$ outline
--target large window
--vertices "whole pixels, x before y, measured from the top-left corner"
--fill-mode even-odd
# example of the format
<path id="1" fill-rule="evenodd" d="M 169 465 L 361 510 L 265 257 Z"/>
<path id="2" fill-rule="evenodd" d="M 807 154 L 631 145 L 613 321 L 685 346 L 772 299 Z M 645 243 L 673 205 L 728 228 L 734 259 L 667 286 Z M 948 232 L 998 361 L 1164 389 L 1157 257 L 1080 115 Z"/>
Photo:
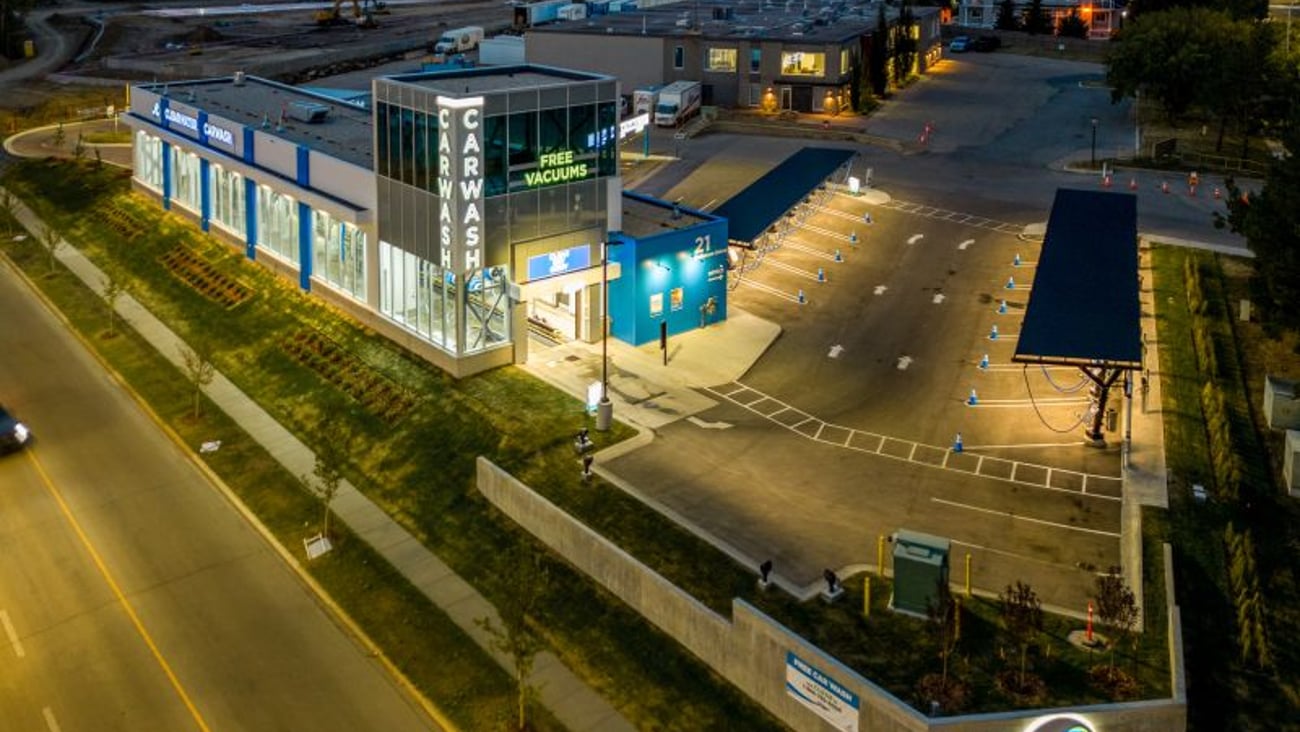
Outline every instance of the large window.
<path id="1" fill-rule="evenodd" d="M 339 290 L 361 300 L 366 298 L 365 264 L 366 250 L 366 233 L 351 224 L 335 219 L 326 212 L 313 210 L 313 275 Z"/>
<path id="2" fill-rule="evenodd" d="M 379 264 L 380 310 L 385 315 L 452 353 L 456 353 L 456 316 L 454 279 L 439 266 L 380 240 L 379 249 Z"/>
<path id="3" fill-rule="evenodd" d="M 840 65 L 839 72 L 842 77 L 850 73 L 851 56 L 849 48 L 842 48 L 840 54 Z"/>
<path id="4" fill-rule="evenodd" d="M 162 164 L 162 143 L 160 139 L 141 130 L 135 133 L 134 162 L 134 178 L 145 186 L 161 194 L 163 185 Z"/>
<path id="5" fill-rule="evenodd" d="M 174 202 L 194 213 L 199 213 L 201 207 L 200 160 L 198 156 L 172 145 L 172 198 Z"/>
<path id="6" fill-rule="evenodd" d="M 258 185 L 258 207 L 257 211 L 258 247 L 294 264 L 299 264 L 298 230 L 298 204 L 292 197 L 273 191 L 268 185 Z"/>
<path id="7" fill-rule="evenodd" d="M 825 75 L 825 54 L 818 52 L 804 52 L 782 52 L 781 74 L 791 76 L 815 76 L 820 77 Z"/>
<path id="8" fill-rule="evenodd" d="M 489 117 L 485 123 L 485 189 L 488 195 L 534 189 L 617 174 L 617 113 L 614 101 L 516 113 L 504 117 Z"/>
<path id="9" fill-rule="evenodd" d="M 438 129 L 436 113 L 430 114 L 379 102 L 376 106 L 376 170 L 378 174 L 430 191 L 436 190 L 437 178 L 437 157 L 436 153 Z"/>
<path id="10" fill-rule="evenodd" d="M 759 73 L 761 69 L 761 63 L 762 53 L 761 48 L 752 47 L 749 54 L 750 62 L 750 73 Z"/>
<path id="11" fill-rule="evenodd" d="M 706 70 L 720 72 L 734 72 L 737 68 L 737 50 L 733 48 L 709 48 L 706 60 Z"/>
<path id="12" fill-rule="evenodd" d="M 209 165 L 210 177 L 210 188 L 212 199 L 211 222 L 241 239 L 246 239 L 245 190 L 243 177 L 239 173 L 227 170 L 218 164 L 213 163 Z"/>

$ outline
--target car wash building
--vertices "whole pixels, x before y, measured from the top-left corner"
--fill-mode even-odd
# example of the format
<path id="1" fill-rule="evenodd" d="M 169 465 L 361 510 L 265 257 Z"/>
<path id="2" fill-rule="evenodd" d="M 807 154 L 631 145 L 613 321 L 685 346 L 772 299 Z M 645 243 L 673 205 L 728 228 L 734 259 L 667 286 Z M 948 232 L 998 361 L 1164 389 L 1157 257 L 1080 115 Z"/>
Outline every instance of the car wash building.
<path id="1" fill-rule="evenodd" d="M 602 244 L 622 227 L 622 194 L 618 163 L 617 80 L 607 76 L 532 65 L 391 75 L 372 80 L 370 109 L 271 81 L 246 76 L 134 86 L 124 122 L 134 129 L 134 186 L 171 210 L 194 219 L 201 228 L 240 246 L 248 256 L 292 278 L 302 289 L 327 298 L 367 324 L 458 377 L 526 359 L 530 339 L 598 341 L 601 334 Z M 677 243 L 694 251 L 690 227 L 716 225 L 713 217 L 689 218 Z M 606 271 L 615 282 L 623 270 L 617 262 Z"/>

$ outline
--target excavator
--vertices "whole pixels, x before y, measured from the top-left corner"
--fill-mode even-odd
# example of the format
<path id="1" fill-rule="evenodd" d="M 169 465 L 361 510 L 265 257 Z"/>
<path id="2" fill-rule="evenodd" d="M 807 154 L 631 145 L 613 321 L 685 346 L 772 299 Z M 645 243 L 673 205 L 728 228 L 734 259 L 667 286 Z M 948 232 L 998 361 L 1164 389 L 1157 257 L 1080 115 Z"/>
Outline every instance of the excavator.
<path id="1" fill-rule="evenodd" d="M 346 19 L 341 11 L 344 0 L 333 0 L 332 8 L 318 10 L 314 17 L 316 23 L 321 26 L 352 23 L 361 28 L 374 28 L 378 26 L 375 15 L 386 12 L 386 4 L 380 0 L 351 0 L 352 10 L 352 20 Z"/>

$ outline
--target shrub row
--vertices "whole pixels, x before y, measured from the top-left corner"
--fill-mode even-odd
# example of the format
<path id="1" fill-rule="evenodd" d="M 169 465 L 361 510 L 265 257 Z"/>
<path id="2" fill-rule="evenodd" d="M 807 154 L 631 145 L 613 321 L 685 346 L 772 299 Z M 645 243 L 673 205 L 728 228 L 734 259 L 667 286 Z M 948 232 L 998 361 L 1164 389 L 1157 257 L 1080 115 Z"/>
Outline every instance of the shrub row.
<path id="1" fill-rule="evenodd" d="M 1239 645 L 1243 662 L 1252 662 L 1262 669 L 1272 665 L 1272 657 L 1265 631 L 1263 598 L 1260 590 L 1252 538 L 1249 528 L 1239 533 L 1229 524 L 1224 531 L 1228 557 L 1230 588 L 1236 616 Z"/>
<path id="2" fill-rule="evenodd" d="M 1207 318 L 1200 314 L 1195 314 L 1192 319 L 1193 343 L 1200 371 L 1207 378 L 1212 379 L 1217 377 L 1218 367 L 1211 327 Z"/>
<path id="3" fill-rule="evenodd" d="M 302 330 L 297 332 L 284 343 L 283 350 L 298 363 L 307 367 L 329 382 L 335 385 L 373 414 L 389 425 L 395 424 L 415 406 L 416 400 L 410 391 L 402 388 L 331 339 L 316 331 Z"/>
<path id="4" fill-rule="evenodd" d="M 1189 309 L 1193 315 L 1205 315 L 1208 309 L 1208 304 L 1204 296 L 1199 266 L 1192 256 L 1184 257 L 1184 277 Z"/>
<path id="5" fill-rule="evenodd" d="M 1207 381 L 1201 391 L 1201 403 L 1206 422 L 1217 496 L 1221 499 L 1235 501 L 1239 498 L 1239 489 L 1242 479 L 1242 467 L 1240 457 L 1233 448 L 1230 424 L 1223 390 L 1217 384 Z"/>
<path id="6" fill-rule="evenodd" d="M 229 309 L 238 306 L 250 298 L 252 293 L 249 289 L 231 277 L 219 271 L 184 245 L 176 245 L 159 259 L 169 272 L 207 298 Z"/>

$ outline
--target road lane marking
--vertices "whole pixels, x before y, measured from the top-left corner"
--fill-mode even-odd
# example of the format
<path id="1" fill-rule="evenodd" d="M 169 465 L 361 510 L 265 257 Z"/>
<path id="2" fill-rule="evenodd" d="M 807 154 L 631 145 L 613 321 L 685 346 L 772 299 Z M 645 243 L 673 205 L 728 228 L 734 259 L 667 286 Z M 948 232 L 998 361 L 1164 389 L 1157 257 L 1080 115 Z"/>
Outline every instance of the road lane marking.
<path id="1" fill-rule="evenodd" d="M 25 651 L 11 621 L 10 617 L 6 611 L 0 609 L 0 622 L 3 626 L 6 634 L 17 657 L 21 658 L 25 657 Z"/>
<path id="2" fill-rule="evenodd" d="M 64 516 L 123 609 L 199 728 L 205 732 L 210 732 L 210 728 L 200 713 L 173 670 L 148 632 L 125 594 L 109 570 L 106 564 L 73 514 L 70 508 L 35 454 L 34 450 L 28 449 L 26 454 L 38 473 L 47 490 L 54 499 Z"/>
<path id="3" fill-rule="evenodd" d="M 44 707 L 41 711 L 50 732 L 61 732 L 61 729 L 50 707 Z"/>
<path id="4" fill-rule="evenodd" d="M 991 509 L 950 501 L 932 496 L 930 501 L 954 507 L 970 510 L 1037 524 L 1115 538 L 1120 538 L 1120 533 L 1082 527 L 1023 516 L 1018 516 L 1011 512 Z"/>
<path id="5" fill-rule="evenodd" d="M 733 425 L 729 423 L 720 421 L 706 421 L 692 415 L 687 417 L 687 421 L 696 426 L 705 429 L 727 429 L 732 427 Z"/>

